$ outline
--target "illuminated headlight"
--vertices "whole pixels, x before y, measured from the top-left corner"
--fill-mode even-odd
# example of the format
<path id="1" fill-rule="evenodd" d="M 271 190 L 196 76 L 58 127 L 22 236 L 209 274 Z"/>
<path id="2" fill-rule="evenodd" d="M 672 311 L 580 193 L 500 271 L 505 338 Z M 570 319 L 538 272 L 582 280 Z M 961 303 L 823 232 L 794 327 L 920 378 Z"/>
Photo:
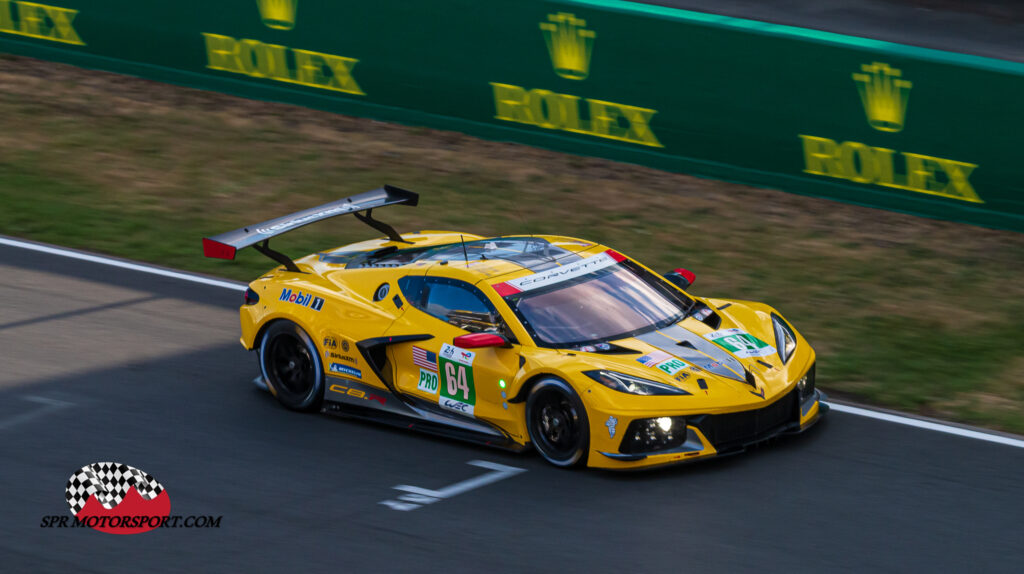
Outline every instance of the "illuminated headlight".
<path id="1" fill-rule="evenodd" d="M 620 447 L 620 452 L 627 454 L 649 453 L 677 448 L 685 442 L 687 434 L 687 426 L 685 417 L 658 417 L 660 418 L 639 419 L 632 421 L 628 427 Z"/>
<path id="2" fill-rule="evenodd" d="M 790 327 L 779 315 L 772 313 L 771 317 L 772 319 L 777 349 L 780 358 L 784 364 L 790 359 L 797 346 L 795 335 Z"/>
<path id="3" fill-rule="evenodd" d="M 802 402 L 808 398 L 813 397 L 815 390 L 815 365 L 812 365 L 806 374 L 798 381 L 796 386 L 798 391 L 800 401 Z"/>
<path id="4" fill-rule="evenodd" d="M 690 393 L 682 389 L 662 383 L 622 373 L 604 370 L 584 371 L 585 375 L 614 390 L 625 393 L 637 395 L 689 395 Z"/>

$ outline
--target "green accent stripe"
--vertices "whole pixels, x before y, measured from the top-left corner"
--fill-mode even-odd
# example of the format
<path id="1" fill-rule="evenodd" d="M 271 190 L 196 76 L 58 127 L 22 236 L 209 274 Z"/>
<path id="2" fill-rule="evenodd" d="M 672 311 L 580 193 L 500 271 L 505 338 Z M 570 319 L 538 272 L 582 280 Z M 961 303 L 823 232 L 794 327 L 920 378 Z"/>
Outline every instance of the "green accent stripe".
<path id="1" fill-rule="evenodd" d="M 684 22 L 700 24 L 722 29 L 726 29 L 790 39 L 796 39 L 837 46 L 879 52 L 896 56 L 928 60 L 933 62 L 958 65 L 1024 76 L 1024 63 L 903 44 L 825 31 L 681 9 L 677 8 L 631 2 L 624 0 L 561 0 L 561 4 L 574 4 L 603 10 L 645 15 Z"/>

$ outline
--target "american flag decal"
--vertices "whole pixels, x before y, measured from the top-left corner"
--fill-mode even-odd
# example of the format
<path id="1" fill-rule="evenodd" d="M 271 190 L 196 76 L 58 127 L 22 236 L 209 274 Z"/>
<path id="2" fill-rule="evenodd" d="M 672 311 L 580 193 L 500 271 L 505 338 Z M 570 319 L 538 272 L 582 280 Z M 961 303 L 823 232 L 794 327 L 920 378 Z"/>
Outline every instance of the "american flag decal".
<path id="1" fill-rule="evenodd" d="M 436 371 L 438 369 L 436 353 L 431 352 L 416 346 L 412 347 L 413 360 L 414 364 L 423 368 Z"/>

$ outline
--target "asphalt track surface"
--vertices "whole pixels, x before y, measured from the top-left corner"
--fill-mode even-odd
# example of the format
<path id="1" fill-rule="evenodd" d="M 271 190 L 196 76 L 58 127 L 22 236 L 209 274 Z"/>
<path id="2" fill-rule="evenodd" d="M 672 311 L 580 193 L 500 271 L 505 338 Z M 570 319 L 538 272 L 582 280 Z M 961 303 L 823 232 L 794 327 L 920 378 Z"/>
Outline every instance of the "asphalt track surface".
<path id="1" fill-rule="evenodd" d="M 915 6 L 913 0 L 898 1 L 874 0 L 639 0 L 640 3 L 654 4 L 701 12 L 819 30 L 928 48 L 1024 62 L 1024 22 L 1021 18 L 1024 10 L 1012 0 L 986 0 L 978 3 L 948 1 L 939 9 Z M 920 2 L 925 5 L 944 3 L 934 2 Z"/>
<path id="2" fill-rule="evenodd" d="M 1020 572 L 1024 559 L 1024 487 L 1024 450 L 835 412 L 813 431 L 726 459 L 644 473 L 565 471 L 547 466 L 535 453 L 518 455 L 352 420 L 287 412 L 250 383 L 257 371 L 254 358 L 237 344 L 238 292 L 0 246 L 0 347 L 5 368 L 0 376 L 0 491 L 5 495 L 0 516 L 0 572 L 318 572 L 463 572 L 698 572 Z M 219 529 L 162 529 L 137 536 L 115 536 L 90 530 L 40 528 L 44 515 L 68 515 L 63 489 L 70 474 L 87 463 L 112 460 L 145 469 L 164 484 L 175 514 L 223 515 Z M 469 461 L 489 461 L 526 471 L 411 511 L 398 511 L 379 503 L 399 496 L 396 484 L 438 489 L 487 473 Z"/>

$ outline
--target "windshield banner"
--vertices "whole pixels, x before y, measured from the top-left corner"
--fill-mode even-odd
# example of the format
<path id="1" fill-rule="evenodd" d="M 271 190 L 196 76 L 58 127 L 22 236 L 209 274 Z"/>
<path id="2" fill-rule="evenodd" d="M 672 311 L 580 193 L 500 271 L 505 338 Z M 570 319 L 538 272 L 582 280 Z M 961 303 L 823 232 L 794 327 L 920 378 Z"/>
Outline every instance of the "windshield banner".
<path id="1" fill-rule="evenodd" d="M 612 250 L 607 251 L 557 268 L 500 283 L 493 286 L 500 295 L 506 296 L 525 291 L 541 288 L 586 275 L 611 266 L 625 259 L 622 255 Z"/>

